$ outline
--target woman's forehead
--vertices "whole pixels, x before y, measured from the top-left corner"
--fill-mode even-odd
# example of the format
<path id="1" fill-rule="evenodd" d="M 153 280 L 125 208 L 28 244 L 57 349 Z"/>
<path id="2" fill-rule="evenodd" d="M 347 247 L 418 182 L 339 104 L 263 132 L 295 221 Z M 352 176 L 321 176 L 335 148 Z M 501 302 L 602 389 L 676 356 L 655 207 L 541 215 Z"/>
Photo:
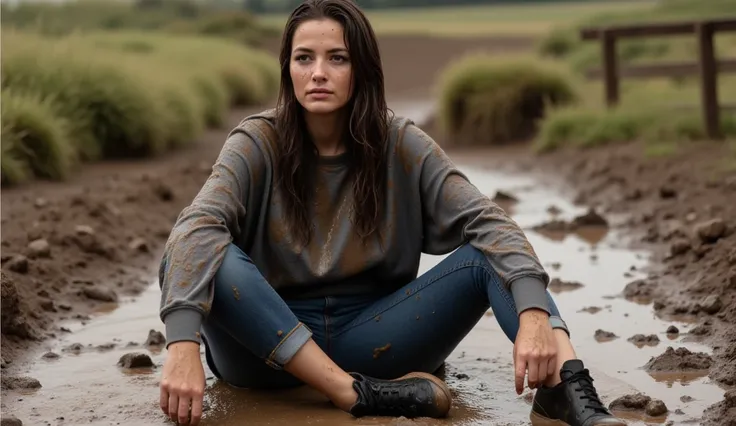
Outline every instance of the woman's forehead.
<path id="1" fill-rule="evenodd" d="M 299 25 L 294 34 L 292 46 L 292 50 L 302 49 L 315 51 L 319 50 L 324 51 L 336 49 L 346 49 L 344 38 L 344 34 L 342 25 L 336 21 L 329 19 L 322 19 L 318 20 L 312 20 L 306 21 Z"/>

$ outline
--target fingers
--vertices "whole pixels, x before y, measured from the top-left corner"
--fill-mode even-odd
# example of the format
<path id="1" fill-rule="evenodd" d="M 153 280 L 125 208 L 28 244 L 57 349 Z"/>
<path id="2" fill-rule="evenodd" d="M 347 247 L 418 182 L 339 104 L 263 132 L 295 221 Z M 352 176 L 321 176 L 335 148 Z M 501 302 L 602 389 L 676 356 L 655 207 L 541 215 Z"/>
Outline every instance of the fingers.
<path id="1" fill-rule="evenodd" d="M 178 425 L 189 425 L 189 418 L 190 398 L 184 394 L 179 397 L 178 412 Z"/>
<path id="2" fill-rule="evenodd" d="M 515 358 L 515 386 L 517 394 L 520 395 L 522 394 L 524 386 L 524 381 L 526 370 L 526 362 L 524 358 L 518 355 Z"/>
<path id="3" fill-rule="evenodd" d="M 548 368 L 547 370 L 548 363 L 546 359 L 540 359 L 538 366 L 538 380 L 537 387 L 540 387 L 547 380 L 548 374 Z"/>
<path id="4" fill-rule="evenodd" d="M 191 425 L 194 426 L 198 425 L 202 415 L 202 407 L 203 397 L 201 394 L 198 396 L 194 395 L 192 399 L 191 410 Z"/>
<path id="5" fill-rule="evenodd" d="M 177 423 L 178 419 L 178 415 L 179 401 L 178 395 L 174 392 L 169 392 L 168 411 L 168 415 L 171 420 Z"/>
<path id="6" fill-rule="evenodd" d="M 539 361 L 534 357 L 528 361 L 528 374 L 527 378 L 529 389 L 536 389 L 538 382 L 539 378 L 538 373 L 539 375 Z"/>
<path id="7" fill-rule="evenodd" d="M 168 416 L 169 414 L 168 407 L 169 395 L 168 391 L 168 387 L 165 381 L 162 381 L 160 387 L 160 406 L 164 414 L 164 415 Z"/>

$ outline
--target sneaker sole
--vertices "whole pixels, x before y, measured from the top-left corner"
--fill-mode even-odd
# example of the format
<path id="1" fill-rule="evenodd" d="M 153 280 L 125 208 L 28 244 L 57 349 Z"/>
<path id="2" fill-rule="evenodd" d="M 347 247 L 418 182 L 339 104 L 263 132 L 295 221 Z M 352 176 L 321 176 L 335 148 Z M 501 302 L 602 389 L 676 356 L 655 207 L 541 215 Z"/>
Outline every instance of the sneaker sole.
<path id="1" fill-rule="evenodd" d="M 530 414 L 530 419 L 533 426 L 570 426 L 569 424 L 561 420 L 547 418 L 533 411 Z M 598 424 L 609 426 L 625 426 L 628 424 L 621 419 L 620 422 L 616 422 L 600 423 Z M 592 426 L 596 426 L 596 423 L 593 423 Z"/>
<path id="2" fill-rule="evenodd" d="M 413 372 L 394 380 L 399 380 L 411 378 L 417 378 L 429 380 L 431 382 L 441 391 L 443 395 L 436 395 L 435 400 L 435 406 L 437 409 L 437 413 L 431 417 L 438 418 L 445 417 L 451 408 L 453 398 L 450 390 L 444 382 L 431 374 L 419 372 Z"/>
<path id="3" fill-rule="evenodd" d="M 551 419 L 544 417 L 533 411 L 530 414 L 530 419 L 533 426 L 570 426 L 569 424 L 561 420 Z"/>

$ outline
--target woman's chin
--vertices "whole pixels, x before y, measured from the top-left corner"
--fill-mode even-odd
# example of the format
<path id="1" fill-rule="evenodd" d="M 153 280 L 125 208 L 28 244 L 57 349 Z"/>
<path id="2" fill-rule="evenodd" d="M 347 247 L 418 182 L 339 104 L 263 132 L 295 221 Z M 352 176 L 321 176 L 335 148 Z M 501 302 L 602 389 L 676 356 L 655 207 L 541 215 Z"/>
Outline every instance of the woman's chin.
<path id="1" fill-rule="evenodd" d="M 330 102 L 310 102 L 302 106 L 309 113 L 314 114 L 318 114 L 322 115 L 327 114 L 331 114 L 337 111 L 339 108 L 338 106 Z"/>

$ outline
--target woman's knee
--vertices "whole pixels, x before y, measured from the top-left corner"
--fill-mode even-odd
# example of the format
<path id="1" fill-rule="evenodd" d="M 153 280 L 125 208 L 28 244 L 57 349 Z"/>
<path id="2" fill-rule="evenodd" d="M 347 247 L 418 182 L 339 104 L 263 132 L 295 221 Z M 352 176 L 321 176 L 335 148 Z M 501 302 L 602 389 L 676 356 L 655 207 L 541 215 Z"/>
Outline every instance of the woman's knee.
<path id="1" fill-rule="evenodd" d="M 230 243 L 225 252 L 224 257 L 215 275 L 214 279 L 216 285 L 220 283 L 231 283 L 241 281 L 243 277 L 252 272 L 255 268 L 251 260 L 246 253 L 241 250 L 237 245 Z"/>

